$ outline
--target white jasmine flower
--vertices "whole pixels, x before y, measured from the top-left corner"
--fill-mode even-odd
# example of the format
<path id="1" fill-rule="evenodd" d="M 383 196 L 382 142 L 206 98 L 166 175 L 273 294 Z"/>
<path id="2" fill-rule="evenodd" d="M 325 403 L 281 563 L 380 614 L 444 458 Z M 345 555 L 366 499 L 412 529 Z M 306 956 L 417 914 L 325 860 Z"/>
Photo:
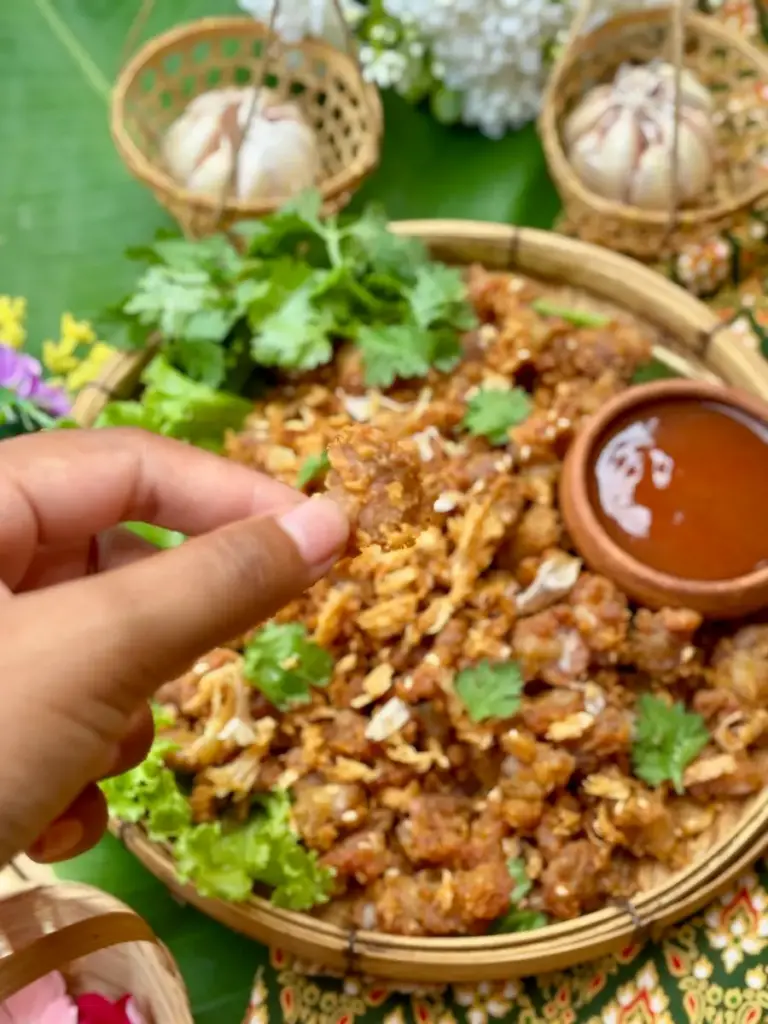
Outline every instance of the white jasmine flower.
<path id="1" fill-rule="evenodd" d="M 275 25 L 276 32 L 287 42 L 297 42 L 309 35 L 325 37 L 335 45 L 344 44 L 344 33 L 333 4 L 328 0 L 278 0 L 278 9 Z M 265 23 L 269 23 L 275 6 L 275 0 L 238 0 L 239 6 L 254 18 Z M 356 0 L 341 0 L 342 11 L 349 25 L 353 28 L 365 14 L 365 7 Z"/>
<path id="2" fill-rule="evenodd" d="M 359 54 L 365 78 L 383 88 L 393 87 L 408 97 L 413 89 L 419 99 L 426 89 L 442 87 L 460 96 L 462 120 L 494 138 L 533 119 L 538 113 L 553 51 L 564 42 L 580 0 L 381 0 L 385 13 L 398 24 L 366 21 L 366 8 L 354 0 L 341 0 L 350 26 L 366 25 L 366 38 Z M 329 37 L 335 18 L 331 0 L 281 0 L 277 28 L 282 34 L 297 38 L 306 33 Z M 611 15 L 626 10 L 657 5 L 665 0 L 597 0 L 589 28 Z M 240 0 L 240 5 L 260 20 L 268 20 L 274 0 Z"/>

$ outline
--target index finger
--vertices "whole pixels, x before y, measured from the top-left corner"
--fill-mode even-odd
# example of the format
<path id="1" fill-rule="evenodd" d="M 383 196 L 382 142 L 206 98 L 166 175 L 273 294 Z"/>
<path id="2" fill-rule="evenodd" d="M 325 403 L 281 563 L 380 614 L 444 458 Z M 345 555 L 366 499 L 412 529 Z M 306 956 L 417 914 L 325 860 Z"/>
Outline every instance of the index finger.
<path id="1" fill-rule="evenodd" d="M 307 499 L 296 490 L 235 463 L 177 441 L 135 429 L 112 429 L 52 432 L 17 438 L 0 444 L 0 567 L 4 581 L 12 588 L 19 582 L 37 547 L 71 544 L 126 521 L 138 520 L 197 536 L 233 521 L 256 516 L 269 516 Z"/>

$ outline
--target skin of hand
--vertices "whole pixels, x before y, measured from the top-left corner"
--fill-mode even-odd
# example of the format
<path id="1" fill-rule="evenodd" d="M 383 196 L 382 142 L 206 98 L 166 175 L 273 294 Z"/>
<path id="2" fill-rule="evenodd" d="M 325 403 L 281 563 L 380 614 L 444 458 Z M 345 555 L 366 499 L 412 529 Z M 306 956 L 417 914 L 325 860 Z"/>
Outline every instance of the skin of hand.
<path id="1" fill-rule="evenodd" d="M 270 617 L 327 572 L 345 546 L 349 527 L 343 512 L 330 499 L 312 499 L 244 467 L 174 441 L 137 430 L 52 431 L 0 443 L 0 688 L 0 864 L 24 849 L 36 860 L 50 862 L 77 855 L 99 840 L 107 821 L 105 802 L 96 782 L 140 763 L 152 742 L 152 723 L 148 702 L 159 685 L 185 671 L 200 655 Z M 158 551 L 119 525 L 129 521 L 142 521 L 184 532 L 191 538 L 174 550 Z"/>

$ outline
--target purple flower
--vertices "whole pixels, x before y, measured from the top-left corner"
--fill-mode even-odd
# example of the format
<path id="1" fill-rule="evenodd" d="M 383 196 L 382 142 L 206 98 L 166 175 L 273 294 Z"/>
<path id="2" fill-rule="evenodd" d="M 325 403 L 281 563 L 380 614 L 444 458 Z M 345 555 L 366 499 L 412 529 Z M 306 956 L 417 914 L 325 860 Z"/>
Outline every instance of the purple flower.
<path id="1" fill-rule="evenodd" d="M 53 386 L 44 381 L 42 364 L 33 357 L 0 343 L 0 386 L 12 391 L 21 398 L 27 399 L 44 411 L 55 417 L 66 416 L 71 410 L 71 404 L 68 396 L 64 390 Z"/>

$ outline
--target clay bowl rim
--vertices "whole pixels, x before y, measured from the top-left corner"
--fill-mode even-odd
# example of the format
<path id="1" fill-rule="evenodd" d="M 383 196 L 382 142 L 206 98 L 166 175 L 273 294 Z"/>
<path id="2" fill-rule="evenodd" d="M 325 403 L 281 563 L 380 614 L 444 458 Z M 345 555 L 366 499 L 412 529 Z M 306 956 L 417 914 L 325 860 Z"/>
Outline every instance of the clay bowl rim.
<path id="1" fill-rule="evenodd" d="M 764 425 L 768 432 L 768 403 L 744 390 L 719 384 L 693 380 L 662 380 L 632 386 L 606 403 L 579 431 L 568 451 L 560 482 L 560 503 L 566 526 L 578 549 L 578 537 L 586 533 L 592 537 L 615 567 L 614 572 L 604 574 L 615 577 L 620 572 L 635 579 L 646 591 L 668 592 L 675 603 L 681 599 L 704 600 L 748 595 L 768 590 L 768 566 L 730 579 L 708 581 L 688 579 L 656 570 L 636 559 L 616 544 L 604 529 L 594 511 L 587 487 L 587 468 L 596 445 L 614 420 L 634 408 L 640 408 L 670 398 L 697 399 L 712 401 L 738 409 Z M 709 613 L 706 617 L 717 618 L 716 614 Z"/>

